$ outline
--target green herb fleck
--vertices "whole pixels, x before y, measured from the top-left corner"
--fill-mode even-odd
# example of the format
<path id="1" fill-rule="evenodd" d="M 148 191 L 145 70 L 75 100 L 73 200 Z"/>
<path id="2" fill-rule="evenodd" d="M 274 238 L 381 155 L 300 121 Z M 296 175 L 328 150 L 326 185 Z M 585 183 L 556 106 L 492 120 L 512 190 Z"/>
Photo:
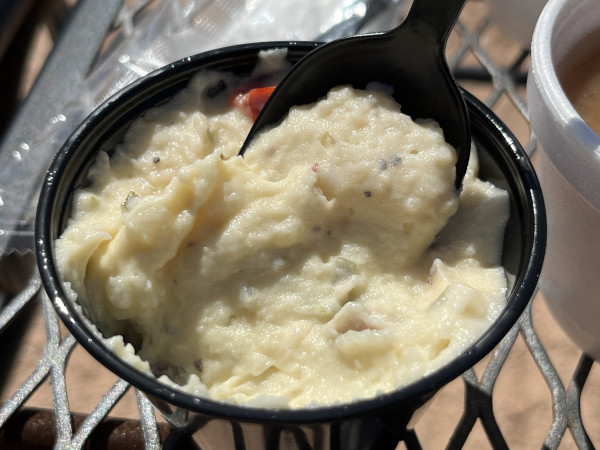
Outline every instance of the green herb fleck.
<path id="1" fill-rule="evenodd" d="M 124 209 L 130 210 L 132 205 L 131 203 L 133 199 L 138 198 L 139 198 L 139 196 L 134 190 L 130 191 L 128 195 L 124 201 L 121 205 Z"/>
<path id="2" fill-rule="evenodd" d="M 356 263 L 342 257 L 338 257 L 335 261 L 335 267 L 333 273 L 333 281 L 336 282 L 346 279 L 356 274 L 358 270 Z"/>

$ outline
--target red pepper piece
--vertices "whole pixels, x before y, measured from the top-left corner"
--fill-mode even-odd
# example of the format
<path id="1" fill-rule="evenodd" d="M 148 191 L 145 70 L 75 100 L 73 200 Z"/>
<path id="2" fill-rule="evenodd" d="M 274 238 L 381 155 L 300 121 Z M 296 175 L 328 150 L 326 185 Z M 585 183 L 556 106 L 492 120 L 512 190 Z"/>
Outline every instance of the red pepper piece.
<path id="1" fill-rule="evenodd" d="M 275 85 L 270 87 L 264 87 L 252 89 L 249 93 L 248 99 L 248 103 L 251 115 L 253 121 L 255 120 L 271 94 L 275 88 Z"/>

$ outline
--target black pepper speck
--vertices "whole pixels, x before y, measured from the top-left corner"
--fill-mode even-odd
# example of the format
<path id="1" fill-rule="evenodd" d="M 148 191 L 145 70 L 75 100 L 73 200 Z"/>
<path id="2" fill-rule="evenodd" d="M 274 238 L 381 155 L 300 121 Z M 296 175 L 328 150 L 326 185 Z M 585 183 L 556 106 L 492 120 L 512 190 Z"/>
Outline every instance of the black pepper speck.
<path id="1" fill-rule="evenodd" d="M 394 155 L 390 160 L 390 162 L 391 166 L 395 166 L 401 163 L 402 162 L 402 158 L 400 156 L 396 155 Z"/>
<path id="2" fill-rule="evenodd" d="M 219 81 L 216 85 L 209 88 L 206 93 L 208 97 L 212 98 L 216 96 L 223 91 L 224 91 L 227 85 L 224 80 L 219 80 Z"/>
<path id="3" fill-rule="evenodd" d="M 368 191 L 364 191 L 364 196 L 368 198 L 369 197 L 371 197 L 371 191 L 367 190 Z"/>

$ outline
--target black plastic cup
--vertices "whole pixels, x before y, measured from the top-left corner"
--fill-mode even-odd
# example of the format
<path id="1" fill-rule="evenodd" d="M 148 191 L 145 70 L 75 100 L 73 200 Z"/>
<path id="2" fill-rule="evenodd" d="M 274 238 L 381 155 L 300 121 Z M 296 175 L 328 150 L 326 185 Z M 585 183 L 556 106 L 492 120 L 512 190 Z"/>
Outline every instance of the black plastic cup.
<path id="1" fill-rule="evenodd" d="M 80 344 L 107 368 L 145 393 L 165 418 L 183 434 L 194 433 L 203 448 L 270 449 L 394 449 L 419 411 L 439 389 L 474 365 L 496 346 L 516 322 L 535 293 L 544 255 L 546 236 L 545 210 L 539 184 L 530 161 L 515 137 L 493 112 L 466 91 L 465 96 L 471 120 L 472 136 L 480 161 L 480 177 L 508 191 L 510 198 L 510 216 L 505 234 L 502 263 L 513 277 L 507 304 L 497 319 L 478 341 L 450 362 L 434 372 L 408 385 L 375 397 L 339 405 L 298 409 L 275 409 L 241 406 L 195 396 L 166 385 L 135 369 L 110 351 L 101 340 L 81 311 L 66 294 L 54 260 L 54 243 L 61 233 L 69 216 L 72 193 L 83 181 L 84 176 L 100 150 L 110 151 L 119 143 L 132 121 L 148 109 L 165 102 L 185 86 L 193 75 L 204 69 L 231 71 L 239 75 L 249 75 L 257 62 L 259 51 L 276 48 L 287 48 L 289 61 L 295 62 L 319 44 L 312 42 L 268 42 L 230 47 L 195 55 L 164 67 L 129 85 L 95 110 L 75 131 L 56 155 L 43 184 L 36 220 L 36 253 L 43 284 L 61 319 Z"/>

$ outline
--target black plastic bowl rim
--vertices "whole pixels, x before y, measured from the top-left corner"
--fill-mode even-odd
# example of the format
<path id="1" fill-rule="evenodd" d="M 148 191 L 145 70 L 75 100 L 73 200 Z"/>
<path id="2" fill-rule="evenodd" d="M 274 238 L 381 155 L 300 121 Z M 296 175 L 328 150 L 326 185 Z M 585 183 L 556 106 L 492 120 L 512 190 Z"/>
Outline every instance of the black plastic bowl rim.
<path id="1" fill-rule="evenodd" d="M 58 232 L 54 217 L 59 205 L 60 194 L 65 188 L 61 183 L 61 176 L 87 134 L 119 105 L 138 96 L 150 86 L 168 86 L 173 73 L 190 73 L 216 65 L 222 70 L 230 62 L 232 67 L 242 64 L 254 65 L 258 51 L 277 48 L 288 48 L 288 56 L 298 59 L 320 44 L 315 42 L 287 42 L 280 41 L 239 45 L 215 50 L 188 57 L 161 68 L 132 83 L 101 105 L 82 122 L 57 153 L 47 173 L 41 192 L 36 219 L 36 255 L 43 285 L 59 316 L 76 339 L 88 352 L 111 371 L 143 392 L 176 406 L 209 416 L 259 423 L 302 424 L 338 421 L 387 409 L 420 398 L 425 398 L 472 367 L 495 347 L 516 323 L 535 293 L 544 255 L 546 240 L 546 223 L 544 205 L 540 187 L 531 162 L 513 134 L 492 111 L 468 92 L 464 92 L 475 137 L 482 139 L 505 148 L 506 153 L 502 155 L 510 171 L 506 176 L 520 194 L 518 201 L 525 217 L 521 217 L 529 257 L 521 261 L 510 299 L 500 316 L 476 343 L 446 365 L 410 384 L 379 396 L 345 404 L 297 409 L 278 409 L 260 408 L 234 404 L 196 396 L 163 384 L 153 377 L 137 370 L 108 350 L 101 340 L 91 331 L 65 292 L 53 258 L 54 241 Z"/>

